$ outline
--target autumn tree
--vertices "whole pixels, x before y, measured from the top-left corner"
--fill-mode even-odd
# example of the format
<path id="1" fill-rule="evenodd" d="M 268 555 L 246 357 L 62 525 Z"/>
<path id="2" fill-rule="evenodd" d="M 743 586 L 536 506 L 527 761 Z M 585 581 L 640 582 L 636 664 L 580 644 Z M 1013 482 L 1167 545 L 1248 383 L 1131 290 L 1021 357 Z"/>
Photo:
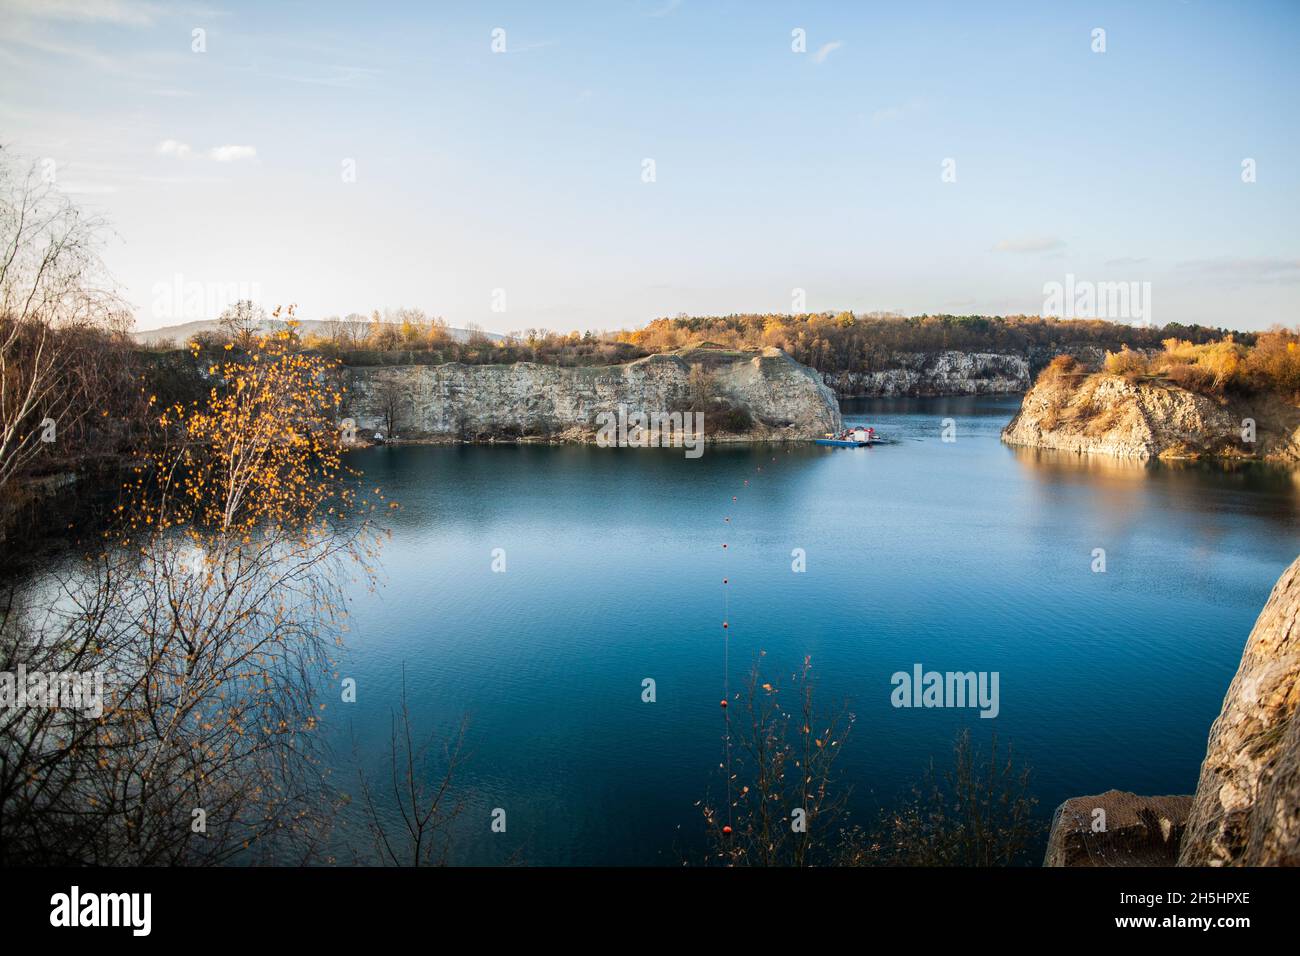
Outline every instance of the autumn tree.
<path id="1" fill-rule="evenodd" d="M 817 705 L 809 657 L 784 687 L 761 676 L 761 653 L 742 690 L 731 695 L 723 712 L 722 786 L 701 804 L 708 847 L 703 863 L 730 867 L 881 866 L 1008 866 L 1029 863 L 1046 828 L 1037 814 L 1027 766 L 993 736 L 988 751 L 976 746 L 968 730 L 958 734 L 946 770 L 932 759 L 918 781 L 865 824 L 855 824 L 848 813 L 850 791 L 837 767 L 856 719 L 846 707 L 826 712 Z"/>
<path id="2" fill-rule="evenodd" d="M 21 174 L 12 161 L 0 156 L 0 522 L 19 480 L 45 457 L 55 456 L 72 463 L 102 431 L 108 406 L 130 376 L 125 348 L 130 318 L 113 290 L 98 255 L 104 223 L 96 217 L 84 215 L 33 168 Z"/>
<path id="3" fill-rule="evenodd" d="M 252 859 L 303 860 L 318 846 L 328 816 L 317 766 L 314 731 L 323 705 L 318 699 L 343 622 L 342 588 L 351 579 L 373 580 L 372 561 L 379 540 L 371 517 L 377 498 L 359 498 L 342 463 L 334 415 L 339 400 L 330 362 L 290 348 L 285 332 L 250 342 L 251 351 L 209 366 L 213 387 L 206 400 L 156 411 L 165 443 L 148 451 L 117 512 L 119 523 L 101 550 L 61 582 L 62 599 L 54 606 L 21 594 L 0 622 L 0 669 L 22 662 L 49 672 L 96 671 L 106 676 L 103 711 L 12 709 L 0 710 L 0 862 L 120 864 L 218 863 L 251 853 Z"/>
<path id="4" fill-rule="evenodd" d="M 369 777 L 358 763 L 358 781 L 368 830 L 372 836 L 377 857 L 386 866 L 413 866 L 446 865 L 451 847 L 451 828 L 464 806 L 452 793 L 456 771 L 467 758 L 465 747 L 466 721 L 462 720 L 456 732 L 442 745 L 440 758 L 436 753 L 437 739 L 432 735 L 417 737 L 407 699 L 404 667 L 399 707 L 392 715 L 388 753 L 388 776 L 382 785 Z M 397 811 L 400 827 L 392 823 L 392 815 L 383 811 L 394 807 Z"/>
<path id="5" fill-rule="evenodd" d="M 367 331 L 365 343 L 368 348 L 379 350 L 389 350 L 399 347 L 402 342 L 402 338 L 399 327 L 391 323 L 383 321 L 378 310 L 373 310 L 370 319 Z"/>
<path id="6" fill-rule="evenodd" d="M 218 320 L 219 329 L 233 342 L 241 348 L 248 348 L 252 343 L 264 330 L 267 320 L 264 310 L 250 300 L 242 299 L 235 302 L 224 310 Z"/>
<path id="7" fill-rule="evenodd" d="M 1275 327 L 1268 332 L 1260 334 L 1255 345 L 1246 358 L 1246 371 L 1258 388 L 1270 388 L 1281 393 L 1294 401 L 1300 400 L 1300 333 Z"/>
<path id="8" fill-rule="evenodd" d="M 702 806 L 710 846 L 708 862 L 730 866 L 811 866 L 832 861 L 846 822 L 847 789 L 837 785 L 835 766 L 856 718 L 846 708 L 826 714 L 816 708 L 810 658 L 806 658 L 787 689 L 763 679 L 758 661 L 751 670 L 744 690 L 729 699 L 724 713 L 722 788 Z"/>
<path id="9" fill-rule="evenodd" d="M 429 323 L 427 335 L 427 344 L 430 349 L 442 349 L 451 344 L 452 338 L 446 320 L 435 316 Z"/>
<path id="10" fill-rule="evenodd" d="M 950 768 L 941 771 L 933 760 L 908 795 L 882 814 L 877 831 L 865 840 L 858 831 L 846 835 L 841 863 L 854 865 L 953 866 L 976 867 L 1016 866 L 1034 863 L 1034 850 L 1040 851 L 1045 824 L 1036 814 L 1037 799 L 1031 795 L 1030 771 L 1009 746 L 1001 745 L 994 734 L 986 752 L 975 744 L 968 729 L 956 734 Z"/>
<path id="11" fill-rule="evenodd" d="M 363 314 L 353 312 L 344 317 L 341 328 L 341 344 L 349 348 L 356 348 L 365 340 L 369 324 L 368 320 Z"/>
<path id="12" fill-rule="evenodd" d="M 714 410 L 718 395 L 716 376 L 700 363 L 690 365 L 687 378 L 687 399 L 690 411 L 709 412 Z"/>
<path id="13" fill-rule="evenodd" d="M 393 377 L 383 377 L 376 383 L 374 394 L 382 420 L 385 439 L 391 440 L 397 437 L 399 429 L 405 425 L 411 405 L 410 397 L 398 379 Z"/>
<path id="14" fill-rule="evenodd" d="M 388 319 L 389 323 L 397 327 L 402 345 L 408 348 L 416 348 L 425 346 L 429 336 L 430 324 L 428 318 L 422 310 L 417 308 L 399 307 Z"/>

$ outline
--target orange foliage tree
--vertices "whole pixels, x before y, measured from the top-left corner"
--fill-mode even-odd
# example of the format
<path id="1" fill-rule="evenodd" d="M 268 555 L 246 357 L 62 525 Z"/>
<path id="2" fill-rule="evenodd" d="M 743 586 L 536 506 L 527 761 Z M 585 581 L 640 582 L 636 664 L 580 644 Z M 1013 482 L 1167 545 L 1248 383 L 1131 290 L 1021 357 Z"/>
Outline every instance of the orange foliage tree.
<path id="1" fill-rule="evenodd" d="M 0 735 L 0 861 L 103 864 L 217 863 L 248 852 L 279 861 L 304 859 L 318 848 L 327 818 L 313 733 L 324 705 L 318 699 L 344 628 L 343 589 L 355 578 L 374 584 L 373 558 L 380 540 L 373 516 L 382 496 L 360 497 L 342 463 L 334 413 L 340 396 L 330 361 L 296 350 L 291 329 L 254 341 L 249 352 L 209 366 L 212 390 L 205 402 L 167 408 L 157 416 L 168 438 L 127 486 L 118 528 L 100 553 L 67 578 L 57 609 L 5 616 L 5 657 L 48 672 L 97 671 L 105 677 L 102 714 L 80 710 L 5 711 Z"/>

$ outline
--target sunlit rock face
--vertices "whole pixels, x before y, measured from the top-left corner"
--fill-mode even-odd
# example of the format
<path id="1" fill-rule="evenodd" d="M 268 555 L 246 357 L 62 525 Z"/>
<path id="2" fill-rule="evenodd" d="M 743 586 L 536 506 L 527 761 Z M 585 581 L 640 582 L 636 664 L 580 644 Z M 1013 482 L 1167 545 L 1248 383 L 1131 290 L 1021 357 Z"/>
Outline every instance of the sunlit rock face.
<path id="1" fill-rule="evenodd" d="M 1029 360 L 1019 355 L 954 351 L 937 352 L 901 352 L 891 355 L 880 370 L 824 373 L 824 380 L 841 398 L 858 397 L 916 397 L 991 394 L 1025 391 L 1030 385 Z"/>
<path id="2" fill-rule="evenodd" d="M 1213 725 L 1178 860 L 1180 865 L 1300 866 L 1300 557 L 1282 574 L 1247 641 L 1238 671 L 1230 685 L 1220 715 Z"/>
<path id="3" fill-rule="evenodd" d="M 361 435 L 387 432 L 390 411 L 395 411 L 393 431 L 402 439 L 477 440 L 496 438 L 533 438 L 570 441 L 595 441 L 599 416 L 624 406 L 631 412 L 672 412 L 701 407 L 701 389 L 708 394 L 703 407 L 721 409 L 706 413 L 706 431 L 710 440 L 807 440 L 842 428 L 837 398 L 813 370 L 798 363 L 780 349 L 769 348 L 757 353 L 716 349 L 689 349 L 651 356 L 619 366 L 559 367 L 538 364 L 353 367 L 344 370 L 348 390 L 340 417 L 353 418 Z"/>
<path id="4" fill-rule="evenodd" d="M 1120 375 L 1101 374 L 1086 376 L 1065 376 L 1038 382 L 1025 396 L 1020 411 L 1002 432 L 1002 441 L 1012 445 L 1145 460 L 1155 458 L 1256 458 L 1291 462 L 1300 461 L 1300 411 L 1269 395 L 1216 399 L 1167 383 L 1155 381 L 1131 381 Z"/>

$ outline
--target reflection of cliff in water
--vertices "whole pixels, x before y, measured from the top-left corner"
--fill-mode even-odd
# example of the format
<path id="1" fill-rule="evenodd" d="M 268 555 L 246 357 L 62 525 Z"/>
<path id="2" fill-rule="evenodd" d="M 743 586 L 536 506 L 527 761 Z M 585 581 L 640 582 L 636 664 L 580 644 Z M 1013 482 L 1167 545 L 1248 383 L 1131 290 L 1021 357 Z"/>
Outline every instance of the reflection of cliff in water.
<path id="1" fill-rule="evenodd" d="M 1289 520 L 1300 518 L 1300 470 L 1262 462 L 1220 460 L 1140 460 L 1019 446 L 1005 446 L 1006 453 L 1013 457 L 1028 475 L 1054 495 L 1062 488 L 1087 486 L 1096 494 L 1113 496 L 1115 508 L 1136 507 L 1136 499 L 1158 494 L 1173 505 L 1203 516 L 1215 513 L 1248 511 L 1258 515 L 1263 505 L 1266 516 Z"/>

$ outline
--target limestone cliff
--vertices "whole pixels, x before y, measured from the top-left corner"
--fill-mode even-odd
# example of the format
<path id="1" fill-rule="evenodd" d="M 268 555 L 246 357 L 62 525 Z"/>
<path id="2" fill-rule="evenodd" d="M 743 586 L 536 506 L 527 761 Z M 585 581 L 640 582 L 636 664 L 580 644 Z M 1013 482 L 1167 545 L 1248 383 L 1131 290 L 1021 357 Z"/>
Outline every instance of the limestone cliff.
<path id="1" fill-rule="evenodd" d="M 1154 380 L 1135 380 L 1111 374 L 1063 375 L 1041 378 L 1025 396 L 1020 411 L 1001 433 L 1006 444 L 1139 459 L 1164 458 L 1253 458 L 1286 462 L 1300 461 L 1300 410 L 1271 395 L 1217 399 L 1186 390 L 1171 383 Z"/>
<path id="2" fill-rule="evenodd" d="M 460 365 L 357 367 L 345 369 L 348 391 L 340 417 L 353 418 L 361 435 L 386 431 L 391 418 L 394 432 L 402 439 L 445 440 L 479 440 L 493 438 L 530 438 L 594 441 L 598 415 L 624 405 L 631 411 L 668 412 L 701 407 L 701 391 L 705 392 L 705 430 L 711 440 L 765 440 L 810 439 L 842 427 L 836 397 L 813 370 L 800 364 L 779 349 L 769 348 L 760 353 L 713 349 L 689 349 L 654 355 L 619 366 L 559 367 L 529 363 L 505 365 Z"/>
<path id="3" fill-rule="evenodd" d="M 940 352 L 893 353 L 877 370 L 824 372 L 824 380 L 841 398 L 860 397 L 943 396 L 1018 392 L 1028 389 L 1030 381 L 1029 361 L 1022 355 L 944 351 Z"/>
<path id="4" fill-rule="evenodd" d="M 1247 640 L 1238 671 L 1228 689 L 1221 713 L 1213 725 L 1179 856 L 1179 865 L 1242 865 L 1247 866 L 1300 865 L 1300 557 L 1282 574 Z"/>
<path id="5" fill-rule="evenodd" d="M 1220 714 L 1212 726 L 1195 793 L 1192 797 L 1143 797 L 1115 791 L 1065 801 L 1054 815 L 1044 866 L 1136 866 L 1177 864 L 1181 866 L 1300 866 L 1300 561 L 1298 557 L 1279 579 L 1247 640 L 1237 672 L 1229 687 Z"/>

